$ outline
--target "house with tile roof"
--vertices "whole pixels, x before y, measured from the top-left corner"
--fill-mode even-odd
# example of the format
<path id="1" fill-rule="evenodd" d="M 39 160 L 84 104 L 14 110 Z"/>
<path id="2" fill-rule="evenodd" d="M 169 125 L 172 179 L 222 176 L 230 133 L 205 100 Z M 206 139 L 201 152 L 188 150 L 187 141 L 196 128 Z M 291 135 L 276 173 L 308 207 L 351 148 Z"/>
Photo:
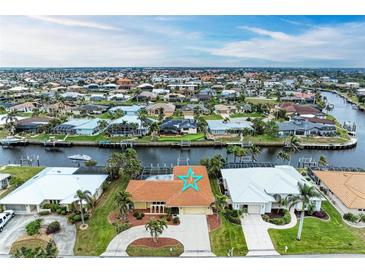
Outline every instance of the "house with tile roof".
<path id="1" fill-rule="evenodd" d="M 159 175 L 150 177 L 145 180 L 131 180 L 128 185 L 125 191 L 129 192 L 134 203 L 134 208 L 138 210 L 142 210 L 147 214 L 161 214 L 166 213 L 168 208 L 175 214 L 200 214 L 209 215 L 213 213 L 211 205 L 214 201 L 214 196 L 212 192 L 209 179 L 205 166 L 175 166 L 173 169 L 173 174 L 163 176 Z"/>

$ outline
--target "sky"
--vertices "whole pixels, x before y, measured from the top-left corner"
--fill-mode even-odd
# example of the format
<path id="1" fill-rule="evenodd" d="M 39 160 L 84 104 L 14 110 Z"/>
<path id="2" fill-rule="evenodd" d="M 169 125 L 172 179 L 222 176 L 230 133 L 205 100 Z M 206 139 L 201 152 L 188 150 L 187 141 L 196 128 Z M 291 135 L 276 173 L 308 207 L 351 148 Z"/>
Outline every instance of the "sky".
<path id="1" fill-rule="evenodd" d="M 211 67 L 215 66 L 226 67 L 365 67 L 365 16 L 0 16 L 0 67 L 75 67 L 98 66 L 133 66 Z"/>

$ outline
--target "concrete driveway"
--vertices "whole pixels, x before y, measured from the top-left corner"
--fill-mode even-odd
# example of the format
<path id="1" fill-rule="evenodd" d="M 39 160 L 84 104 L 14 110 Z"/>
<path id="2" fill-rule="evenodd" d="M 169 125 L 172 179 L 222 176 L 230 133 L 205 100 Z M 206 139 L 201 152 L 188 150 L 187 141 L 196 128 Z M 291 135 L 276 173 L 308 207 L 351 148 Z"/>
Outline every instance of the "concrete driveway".
<path id="1" fill-rule="evenodd" d="M 59 221 L 61 226 L 61 231 L 53 235 L 53 238 L 57 246 L 59 252 L 59 256 L 73 255 L 73 249 L 75 244 L 76 236 L 76 228 L 74 225 L 68 224 L 66 218 L 62 216 L 53 215 L 45 216 L 40 217 L 36 215 L 16 215 L 7 225 L 4 229 L 0 234 L 0 255 L 9 254 L 13 242 L 17 240 L 22 235 L 26 234 L 25 227 L 28 223 L 36 219 L 40 218 L 44 219 L 42 225 L 47 225 L 54 221 Z"/>
<path id="2" fill-rule="evenodd" d="M 278 229 L 287 229 L 295 226 L 297 221 L 296 217 L 293 210 L 290 212 L 291 216 L 291 221 L 289 224 L 281 226 L 275 225 L 264 221 L 260 214 L 245 214 L 241 220 L 242 227 L 247 244 L 248 248 L 248 252 L 247 256 L 261 256 L 280 255 L 275 249 L 271 240 L 268 230 L 269 228 Z"/>
<path id="3" fill-rule="evenodd" d="M 173 238 L 181 242 L 184 246 L 184 253 L 180 256 L 214 256 L 211 251 L 206 215 L 180 215 L 180 225 L 174 226 L 168 226 L 160 237 L 166 237 Z M 119 234 L 111 241 L 106 250 L 101 256 L 128 256 L 126 250 L 129 244 L 140 238 L 150 237 L 150 235 L 144 226 L 135 226 Z"/>

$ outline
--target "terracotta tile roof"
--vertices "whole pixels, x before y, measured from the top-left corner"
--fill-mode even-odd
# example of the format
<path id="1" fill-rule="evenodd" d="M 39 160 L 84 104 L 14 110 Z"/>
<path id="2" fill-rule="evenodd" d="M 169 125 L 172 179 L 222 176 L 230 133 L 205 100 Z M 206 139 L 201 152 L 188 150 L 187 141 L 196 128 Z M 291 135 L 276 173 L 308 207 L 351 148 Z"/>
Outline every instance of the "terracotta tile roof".
<path id="1" fill-rule="evenodd" d="M 330 171 L 315 171 L 316 176 L 341 200 L 343 204 L 347 207 L 352 209 L 365 208 L 365 172 L 352 172 Z"/>
<path id="2" fill-rule="evenodd" d="M 126 191 L 130 193 L 134 201 L 143 202 L 163 201 L 166 202 L 166 206 L 172 207 L 173 206 L 209 206 L 215 200 L 211 189 L 208 175 L 205 166 L 176 166 L 173 170 L 174 180 L 163 181 L 131 180 L 128 185 Z M 182 191 L 184 184 L 182 180 L 177 177 L 180 175 L 186 175 L 190 167 L 191 167 L 195 175 L 199 175 L 203 177 L 197 182 L 199 190 L 197 191 L 192 188 L 188 188 L 184 191 Z"/>
<path id="3" fill-rule="evenodd" d="M 307 114 L 317 114 L 322 112 L 314 107 L 307 105 L 303 105 L 288 103 L 283 103 L 279 105 L 280 108 L 285 110 L 290 113 Z"/>

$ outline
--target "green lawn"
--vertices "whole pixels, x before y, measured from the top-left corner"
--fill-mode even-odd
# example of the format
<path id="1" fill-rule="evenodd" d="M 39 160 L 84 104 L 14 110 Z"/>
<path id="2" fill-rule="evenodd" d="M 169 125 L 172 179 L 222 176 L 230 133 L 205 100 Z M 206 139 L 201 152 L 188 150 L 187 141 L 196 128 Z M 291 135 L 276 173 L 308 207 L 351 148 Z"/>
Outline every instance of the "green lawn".
<path id="1" fill-rule="evenodd" d="M 129 256 L 150 257 L 150 256 L 157 257 L 177 257 L 181 255 L 184 251 L 184 248 L 182 244 L 178 244 L 180 245 L 168 247 L 170 246 L 168 246 L 159 248 L 154 248 L 138 246 L 133 246 L 129 245 L 126 251 Z"/>
<path id="2" fill-rule="evenodd" d="M 322 207 L 330 217 L 330 221 L 324 221 L 313 218 L 305 218 L 301 242 L 296 240 L 296 236 L 298 225 L 293 228 L 285 230 L 280 230 L 270 229 L 269 233 L 273 241 L 275 247 L 278 252 L 282 254 L 284 253 L 285 246 L 287 246 L 288 250 L 286 254 L 330 254 L 336 253 L 340 254 L 349 253 L 365 253 L 365 229 L 352 228 L 344 223 L 340 215 L 328 201 L 322 202 Z"/>
<path id="3" fill-rule="evenodd" d="M 223 120 L 223 117 L 221 115 L 217 114 L 212 114 L 208 115 L 203 115 L 202 117 L 206 120 Z"/>
<path id="4" fill-rule="evenodd" d="M 246 96 L 245 101 L 253 104 L 276 104 L 279 102 L 275 99 L 264 98 L 252 97 L 247 97 Z"/>
<path id="5" fill-rule="evenodd" d="M 17 178 L 23 183 L 44 169 L 44 167 L 37 167 L 17 166 L 8 166 L 0 170 L 0 173 L 7 173 Z M 16 188 L 13 184 L 9 188 L 0 195 L 0 198 L 5 197 L 5 196 Z"/>
<path id="6" fill-rule="evenodd" d="M 161 137 L 157 140 L 160 142 L 171 142 L 188 141 L 194 141 L 203 140 L 205 136 L 204 133 L 196 133 L 198 134 L 193 134 L 181 135 L 175 136 Z"/>
<path id="7" fill-rule="evenodd" d="M 239 118 L 244 117 L 257 118 L 261 118 L 266 117 L 261 113 L 254 112 L 250 113 L 237 113 L 230 115 L 230 118 Z"/>
<path id="8" fill-rule="evenodd" d="M 98 256 L 102 254 L 106 249 L 111 240 L 116 236 L 116 232 L 114 227 L 108 221 L 108 216 L 111 211 L 115 208 L 114 201 L 115 194 L 119 191 L 125 188 L 128 182 L 128 178 L 122 178 L 112 183 L 109 187 L 103 194 L 95 209 L 92 214 L 91 218 L 87 222 L 89 226 L 87 230 L 81 230 L 77 227 L 77 235 L 74 250 L 75 255 L 84 256 Z"/>
<path id="9" fill-rule="evenodd" d="M 246 255 L 248 251 L 241 225 L 234 224 L 229 222 L 222 214 L 220 217 L 222 222 L 221 226 L 213 231 L 209 233 L 212 252 L 217 256 L 227 256 L 227 252 L 232 248 L 234 248 L 233 255 L 236 256 L 242 256 Z M 212 192 L 216 195 L 220 195 L 220 190 L 218 185 L 215 179 L 211 179 L 211 184 Z"/>

